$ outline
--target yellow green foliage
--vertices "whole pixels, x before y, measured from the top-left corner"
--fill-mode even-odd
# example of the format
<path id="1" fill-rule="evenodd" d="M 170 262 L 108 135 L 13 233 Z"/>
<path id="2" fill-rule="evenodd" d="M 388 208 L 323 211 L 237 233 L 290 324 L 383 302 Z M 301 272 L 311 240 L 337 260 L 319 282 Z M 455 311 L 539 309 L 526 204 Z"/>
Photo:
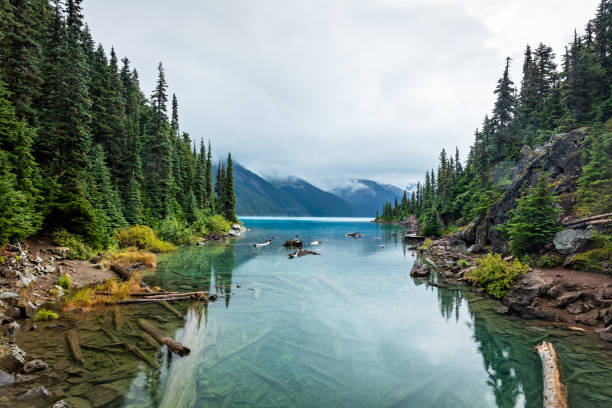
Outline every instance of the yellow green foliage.
<path id="1" fill-rule="evenodd" d="M 93 249 L 86 245 L 79 236 L 70 233 L 64 229 L 60 229 L 53 233 L 53 243 L 58 246 L 67 247 L 71 249 L 67 256 L 70 259 L 86 260 L 92 257 L 94 252 Z"/>
<path id="2" fill-rule="evenodd" d="M 466 268 L 470 266 L 469 262 L 465 259 L 461 259 L 456 263 L 462 268 Z"/>
<path id="3" fill-rule="evenodd" d="M 418 248 L 428 252 L 433 244 L 433 243 L 432 239 L 428 238 L 426 240 L 425 238 L 424 244 L 420 247 Z"/>
<path id="4" fill-rule="evenodd" d="M 526 273 L 528 266 L 517 260 L 510 262 L 503 260 L 500 254 L 489 254 L 484 258 L 477 260 L 477 267 L 466 275 L 469 281 L 473 284 L 483 287 L 490 296 L 499 299 L 503 298 L 507 291 L 518 279 L 522 275 Z"/>
<path id="5" fill-rule="evenodd" d="M 206 217 L 204 221 L 204 226 L 207 232 L 212 233 L 224 233 L 228 231 L 231 226 L 230 222 L 226 220 L 223 216 L 218 214 L 212 216 Z"/>
<path id="6" fill-rule="evenodd" d="M 164 252 L 168 252 L 176 249 L 176 246 L 168 242 L 159 239 L 151 228 L 147 226 L 136 225 L 122 229 L 118 229 L 115 234 L 115 238 L 120 248 L 134 247 L 148 251 L 157 253 Z"/>
<path id="7" fill-rule="evenodd" d="M 598 248 L 576 255 L 571 264 L 573 268 L 584 270 L 589 272 L 604 273 L 604 268 L 602 267 L 602 263 L 612 263 L 612 247 L 607 246 L 602 248 Z"/>
<path id="8" fill-rule="evenodd" d="M 152 268 L 156 267 L 156 255 L 151 252 L 141 251 L 134 247 L 130 248 L 127 248 L 118 252 L 114 252 L 107 254 L 111 262 L 115 262 L 128 265 L 142 262 L 146 267 L 150 267 Z"/>
<path id="9" fill-rule="evenodd" d="M 79 290 L 73 295 L 68 299 L 68 308 L 70 309 L 74 308 L 81 307 L 81 308 L 90 306 L 92 303 L 92 299 L 94 295 L 94 291 L 90 288 L 84 288 Z"/>
<path id="10" fill-rule="evenodd" d="M 64 275 L 61 275 L 58 281 L 59 286 L 65 289 L 70 289 L 72 286 L 72 280 L 70 276 L 66 274 L 62 274 Z"/>
<path id="11" fill-rule="evenodd" d="M 57 319 L 60 316 L 55 312 L 43 308 L 39 310 L 38 310 L 36 314 L 34 316 L 34 321 L 46 321 L 53 320 Z"/>

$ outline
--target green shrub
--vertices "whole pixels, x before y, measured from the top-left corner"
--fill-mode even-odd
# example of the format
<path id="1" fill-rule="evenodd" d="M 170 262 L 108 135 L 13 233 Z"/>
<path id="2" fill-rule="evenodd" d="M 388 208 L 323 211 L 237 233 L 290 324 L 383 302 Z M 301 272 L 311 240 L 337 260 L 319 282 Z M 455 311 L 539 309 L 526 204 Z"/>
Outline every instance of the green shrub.
<path id="1" fill-rule="evenodd" d="M 212 233 L 223 233 L 228 232 L 231 226 L 230 222 L 226 220 L 223 216 L 218 214 L 212 216 L 206 217 L 204 221 L 204 226 L 207 232 Z"/>
<path id="2" fill-rule="evenodd" d="M 478 266 L 467 275 L 468 280 L 473 284 L 483 287 L 490 296 L 499 299 L 503 298 L 507 291 L 518 279 L 522 275 L 527 272 L 528 266 L 517 260 L 510 262 L 504 261 L 500 254 L 488 254 L 487 256 L 476 261 Z"/>
<path id="3" fill-rule="evenodd" d="M 197 242 L 197 236 L 187 223 L 173 216 L 167 216 L 160 224 L 157 230 L 157 235 L 163 240 L 168 241 L 176 245 L 189 245 Z"/>
<path id="4" fill-rule="evenodd" d="M 417 249 L 421 249 L 425 251 L 429 251 L 433 243 L 432 239 L 428 238 L 426 238 L 422 246 Z"/>
<path id="5" fill-rule="evenodd" d="M 64 229 L 60 229 L 53 233 L 53 244 L 60 246 L 71 248 L 67 256 L 70 259 L 84 260 L 89 259 L 93 256 L 94 252 L 92 248 L 85 244 L 80 236 L 70 233 Z"/>
<path id="6" fill-rule="evenodd" d="M 159 239 L 151 228 L 147 226 L 137 225 L 130 227 L 116 230 L 115 239 L 120 248 L 135 247 L 141 249 L 158 253 L 161 252 L 168 252 L 176 249 L 176 247 L 171 243 Z"/>
<path id="7" fill-rule="evenodd" d="M 38 310 L 34 316 L 34 321 L 46 321 L 53 320 L 57 319 L 60 316 L 55 312 L 43 308 L 39 310 Z"/>
<path id="8" fill-rule="evenodd" d="M 431 211 L 427 211 L 423 218 L 423 227 L 421 232 L 424 236 L 439 237 L 441 234 L 440 230 L 440 226 L 436 212 L 433 210 Z"/>
<path id="9" fill-rule="evenodd" d="M 461 268 L 466 268 L 470 266 L 469 262 L 468 261 L 464 259 L 460 259 L 457 263 Z"/>
<path id="10" fill-rule="evenodd" d="M 522 259 L 523 262 L 528 264 L 533 267 L 542 268 L 551 268 L 562 264 L 563 260 L 562 256 L 551 254 L 544 254 L 536 256 L 526 257 L 526 259 Z"/>
<path id="11" fill-rule="evenodd" d="M 442 230 L 441 234 L 444 236 L 450 236 L 460 228 L 454 223 L 450 223 L 444 230 Z"/>
<path id="12" fill-rule="evenodd" d="M 58 281 L 59 286 L 65 289 L 70 289 L 72 286 L 72 280 L 70 276 L 65 274 L 61 276 L 60 277 Z"/>
<path id="13" fill-rule="evenodd" d="M 576 255 L 573 260 L 571 266 L 576 269 L 584 270 L 590 272 L 599 273 L 603 273 L 605 272 L 603 264 L 612 264 L 612 246 L 608 246 L 603 248 L 598 248 Z"/>

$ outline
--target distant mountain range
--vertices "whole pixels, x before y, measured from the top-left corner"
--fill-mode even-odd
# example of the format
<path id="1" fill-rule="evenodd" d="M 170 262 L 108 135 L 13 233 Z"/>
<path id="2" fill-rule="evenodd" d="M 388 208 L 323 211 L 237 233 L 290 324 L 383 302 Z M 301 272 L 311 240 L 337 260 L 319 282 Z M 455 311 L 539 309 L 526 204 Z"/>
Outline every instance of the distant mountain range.
<path id="1" fill-rule="evenodd" d="M 340 216 L 373 217 L 386 201 L 392 201 L 396 198 L 401 199 L 404 191 L 396 186 L 388 185 L 382 185 L 370 180 L 351 180 L 347 185 L 328 192 L 317 187 L 300 178 L 292 176 L 267 180 L 257 175 L 238 163 L 234 163 L 234 180 L 236 199 L 236 210 L 239 215 L 284 216 Z"/>

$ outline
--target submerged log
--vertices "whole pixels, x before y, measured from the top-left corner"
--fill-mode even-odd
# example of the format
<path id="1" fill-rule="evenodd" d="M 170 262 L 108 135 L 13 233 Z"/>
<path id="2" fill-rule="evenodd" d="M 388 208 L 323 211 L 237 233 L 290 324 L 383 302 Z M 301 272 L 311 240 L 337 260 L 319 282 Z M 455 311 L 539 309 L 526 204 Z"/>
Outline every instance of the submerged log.
<path id="1" fill-rule="evenodd" d="M 121 327 L 123 323 L 123 319 L 119 308 L 115 306 L 113 310 L 113 318 L 114 322 L 115 330 L 119 330 Z"/>
<path id="2" fill-rule="evenodd" d="M 322 255 L 318 252 L 317 252 L 309 250 L 299 249 L 293 253 L 289 254 L 289 258 L 292 259 L 296 257 L 299 257 L 307 255 Z"/>
<path id="3" fill-rule="evenodd" d="M 83 365 L 85 363 L 81 348 L 79 344 L 77 333 L 77 328 L 71 329 L 66 332 L 66 337 L 71 351 L 76 361 Z"/>
<path id="4" fill-rule="evenodd" d="M 560 361 L 553 345 L 549 342 L 543 341 L 535 347 L 536 350 L 540 357 L 542 363 L 543 383 L 544 383 L 543 392 L 543 408 L 568 408 L 566 389 L 562 379 L 560 368 Z"/>
<path id="5" fill-rule="evenodd" d="M 150 335 L 157 341 L 161 344 L 166 345 L 170 351 L 182 357 L 190 353 L 190 349 L 179 342 L 171 338 L 166 335 L 160 330 L 147 321 L 143 319 L 138 319 L 138 323 L 142 329 Z"/>
<path id="6" fill-rule="evenodd" d="M 171 312 L 178 317 L 178 318 L 183 319 L 184 316 L 175 308 L 171 305 L 165 300 L 162 300 L 158 303 L 162 306 Z"/>
<path id="7" fill-rule="evenodd" d="M 151 294 L 144 296 L 140 296 L 137 298 L 125 299 L 118 302 L 119 304 L 142 303 L 148 303 L 166 301 L 193 300 L 205 301 L 209 300 L 208 292 L 185 292 L 187 293 L 161 294 L 157 295 Z"/>
<path id="8" fill-rule="evenodd" d="M 116 273 L 120 276 L 122 280 L 126 281 L 130 279 L 132 276 L 130 269 L 124 266 L 117 263 L 112 263 L 110 269 Z"/>
<path id="9" fill-rule="evenodd" d="M 150 346 L 155 349 L 159 348 L 161 344 L 155 340 L 155 339 L 145 332 L 144 331 L 140 331 L 138 335 L 142 340 Z"/>
<path id="10" fill-rule="evenodd" d="M 148 356 L 139 348 L 137 346 L 130 343 L 124 342 L 123 345 L 125 349 L 129 351 L 152 367 L 156 367 L 158 365 Z"/>

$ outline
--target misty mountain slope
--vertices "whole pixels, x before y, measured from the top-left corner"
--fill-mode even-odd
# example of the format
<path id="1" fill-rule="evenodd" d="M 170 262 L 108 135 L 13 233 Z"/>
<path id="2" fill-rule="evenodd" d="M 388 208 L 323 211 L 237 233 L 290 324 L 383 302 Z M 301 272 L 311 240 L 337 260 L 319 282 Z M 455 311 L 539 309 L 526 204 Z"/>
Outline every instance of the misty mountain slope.
<path id="1" fill-rule="evenodd" d="M 243 215 L 294 216 L 306 216 L 311 215 L 306 208 L 289 195 L 274 186 L 264 179 L 239 164 L 234 163 L 234 182 L 236 198 L 236 214 Z"/>
<path id="2" fill-rule="evenodd" d="M 357 216 L 359 212 L 357 208 L 333 194 L 322 190 L 302 179 L 292 176 L 287 178 L 271 180 L 269 181 L 281 191 L 289 195 L 306 208 L 312 216 Z"/>
<path id="3" fill-rule="evenodd" d="M 383 185 L 371 180 L 363 179 L 355 179 L 349 181 L 348 185 L 330 190 L 335 195 L 350 203 L 358 209 L 358 215 L 363 216 L 374 216 L 377 210 L 381 209 L 385 202 L 389 201 L 393 202 L 396 197 L 400 201 L 404 193 L 402 189 L 390 184 Z"/>

